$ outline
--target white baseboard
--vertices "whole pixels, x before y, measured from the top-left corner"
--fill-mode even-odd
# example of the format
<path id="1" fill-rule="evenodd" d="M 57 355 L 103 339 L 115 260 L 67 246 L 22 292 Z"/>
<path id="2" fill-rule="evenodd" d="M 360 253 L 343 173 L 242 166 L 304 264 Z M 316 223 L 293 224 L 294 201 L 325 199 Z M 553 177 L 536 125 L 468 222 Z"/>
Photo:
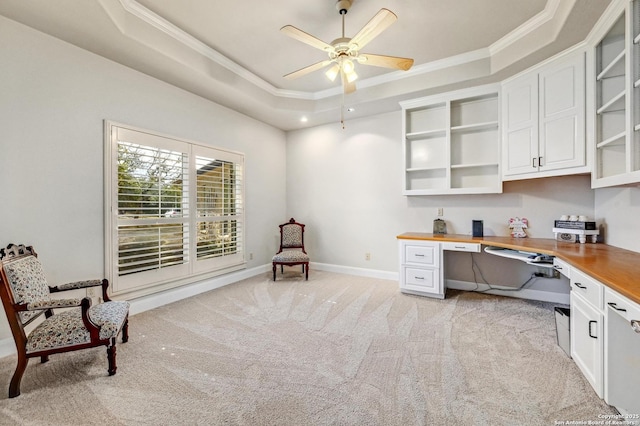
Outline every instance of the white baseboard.
<path id="1" fill-rule="evenodd" d="M 218 276 L 195 283 L 175 288 L 158 293 L 130 300 L 130 316 L 171 303 L 231 284 L 266 272 L 270 269 L 271 265 L 267 264 L 249 269 L 245 269 Z"/>
<path id="2" fill-rule="evenodd" d="M 312 274 L 313 269 L 330 272 L 340 273 L 350 275 L 360 276 L 397 281 L 399 280 L 399 272 L 394 272 L 360 268 L 330 264 L 311 262 L 309 268 Z"/>
<path id="3" fill-rule="evenodd" d="M 478 284 L 471 282 L 452 280 L 445 280 L 447 288 L 468 291 L 478 290 L 484 293 L 489 294 L 511 297 L 542 301 L 556 303 L 565 305 L 569 305 L 569 294 L 544 291 L 529 289 L 523 289 L 519 291 L 507 290 L 499 290 L 502 289 L 508 289 L 511 287 L 491 286 L 492 290 L 489 290 L 489 285 L 485 284 Z"/>

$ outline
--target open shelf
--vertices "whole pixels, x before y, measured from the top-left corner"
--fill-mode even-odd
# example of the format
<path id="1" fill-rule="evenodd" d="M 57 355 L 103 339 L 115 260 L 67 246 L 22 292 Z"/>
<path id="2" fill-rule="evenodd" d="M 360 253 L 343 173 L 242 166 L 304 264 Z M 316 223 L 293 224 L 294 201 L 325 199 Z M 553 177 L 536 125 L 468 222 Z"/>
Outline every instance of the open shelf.
<path id="1" fill-rule="evenodd" d="M 597 148 L 601 148 L 606 146 L 609 145 L 615 144 L 617 142 L 621 141 L 622 144 L 624 144 L 624 140 L 626 136 L 626 130 L 607 139 L 600 142 L 596 145 Z"/>
<path id="2" fill-rule="evenodd" d="M 601 72 L 597 75 L 596 80 L 601 80 L 605 78 L 613 77 L 617 76 L 624 75 L 624 64 L 625 52 L 623 49 L 609 64 L 605 66 Z"/>
<path id="3" fill-rule="evenodd" d="M 451 132 L 459 132 L 474 131 L 494 129 L 498 129 L 498 121 L 493 121 L 487 122 L 482 123 L 472 124 L 456 126 L 451 127 Z"/>
<path id="4" fill-rule="evenodd" d="M 626 93 L 623 89 L 623 91 L 617 94 L 611 99 L 599 108 L 597 109 L 596 114 L 600 114 L 608 112 L 623 110 L 625 109 L 625 97 Z"/>
<path id="5" fill-rule="evenodd" d="M 446 129 L 433 129 L 435 130 L 430 130 L 418 132 L 408 133 L 405 135 L 408 140 L 413 140 L 430 138 L 439 137 L 444 137 L 446 134 Z"/>
<path id="6" fill-rule="evenodd" d="M 494 84 L 401 102 L 404 120 L 404 195 L 415 195 L 501 193 L 502 189 L 499 160 L 500 150 L 499 117 L 499 86 Z"/>
<path id="7" fill-rule="evenodd" d="M 451 169 L 459 169 L 470 168 L 491 167 L 498 167 L 498 163 L 477 163 L 475 164 L 453 164 L 451 165 Z"/>

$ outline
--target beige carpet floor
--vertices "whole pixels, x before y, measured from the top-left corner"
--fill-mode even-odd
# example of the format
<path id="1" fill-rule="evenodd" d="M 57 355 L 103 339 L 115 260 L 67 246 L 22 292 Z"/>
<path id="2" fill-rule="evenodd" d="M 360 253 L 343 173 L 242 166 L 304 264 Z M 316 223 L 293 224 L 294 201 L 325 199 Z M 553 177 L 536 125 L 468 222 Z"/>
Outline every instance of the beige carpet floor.
<path id="1" fill-rule="evenodd" d="M 5 395 L 15 364 L 15 355 L 0 360 L 0 423 L 15 425 L 554 425 L 558 421 L 595 421 L 616 412 L 597 397 L 570 358 L 557 346 L 553 304 L 466 292 L 449 291 L 445 301 L 401 294 L 396 282 L 312 270 L 307 283 L 296 273 L 288 272 L 275 283 L 265 274 L 179 302 L 133 316 L 130 320 L 130 342 L 118 345 L 118 373 L 108 378 L 105 349 L 99 348 L 54 356 L 45 365 L 31 359 L 22 383 L 22 396 L 9 400 Z"/>

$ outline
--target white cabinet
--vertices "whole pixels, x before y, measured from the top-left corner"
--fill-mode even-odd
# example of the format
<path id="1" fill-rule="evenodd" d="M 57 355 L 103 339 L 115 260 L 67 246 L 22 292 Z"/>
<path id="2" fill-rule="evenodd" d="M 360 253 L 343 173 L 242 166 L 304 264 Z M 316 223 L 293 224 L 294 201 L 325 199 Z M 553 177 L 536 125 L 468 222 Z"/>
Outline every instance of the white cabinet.
<path id="1" fill-rule="evenodd" d="M 590 80 L 589 90 L 596 90 L 589 93 L 590 102 L 589 106 L 590 128 L 593 135 L 594 157 L 594 165 L 592 175 L 592 187 L 596 188 L 640 182 L 640 45 L 640 20 L 632 18 L 639 15 L 640 2 L 636 0 L 632 2 L 618 2 L 618 9 L 612 24 L 596 33 L 597 37 L 589 56 Z"/>
<path id="2" fill-rule="evenodd" d="M 571 273 L 571 292 L 570 296 L 571 312 L 570 322 L 571 344 L 571 356 L 577 365 L 594 389 L 599 397 L 603 398 L 603 360 L 604 340 L 603 289 L 603 285 L 587 275 L 576 269 L 572 268 Z"/>
<path id="3" fill-rule="evenodd" d="M 579 51 L 558 57 L 536 69 L 525 73 L 504 83 L 502 89 L 502 158 L 503 180 L 509 180 L 588 172 L 586 153 L 585 130 L 585 75 L 584 52 Z"/>
<path id="4" fill-rule="evenodd" d="M 415 240 L 401 240 L 399 242 L 400 272 L 400 290 L 405 293 L 417 294 L 439 298 L 444 298 L 443 270 L 441 267 L 441 252 L 440 243 L 436 242 Z"/>
<path id="5" fill-rule="evenodd" d="M 471 89 L 467 89 L 408 101 L 401 103 L 403 116 L 404 176 L 403 195 L 461 194 L 482 193 L 502 193 L 500 165 L 499 100 L 499 85 L 489 85 Z"/>

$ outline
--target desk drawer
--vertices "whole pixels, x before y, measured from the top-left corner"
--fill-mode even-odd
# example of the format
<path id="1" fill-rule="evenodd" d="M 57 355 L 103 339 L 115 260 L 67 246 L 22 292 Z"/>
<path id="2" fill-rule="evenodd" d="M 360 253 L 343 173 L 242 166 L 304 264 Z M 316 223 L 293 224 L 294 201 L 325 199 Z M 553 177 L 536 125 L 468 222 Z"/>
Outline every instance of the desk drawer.
<path id="1" fill-rule="evenodd" d="M 554 269 L 558 271 L 559 273 L 568 278 L 571 278 L 570 271 L 571 273 L 571 268 L 568 263 L 565 262 L 561 260 L 556 257 L 554 257 L 553 264 Z"/>
<path id="2" fill-rule="evenodd" d="M 405 280 L 405 284 L 408 289 L 416 290 L 418 291 L 433 292 L 437 291 L 438 284 L 439 280 L 437 275 L 439 271 L 438 269 L 424 268 L 426 269 L 412 268 L 404 268 Z"/>
<path id="3" fill-rule="evenodd" d="M 425 246 L 427 245 L 416 245 L 407 244 L 405 247 L 405 262 L 408 263 L 418 264 L 432 266 L 438 266 L 438 249 L 439 249 L 437 245 Z"/>
<path id="4" fill-rule="evenodd" d="M 604 286 L 596 280 L 577 269 L 573 268 L 571 270 L 571 291 L 581 295 L 584 298 L 596 308 L 602 311 L 603 309 L 603 298 Z"/>
<path id="5" fill-rule="evenodd" d="M 480 244 L 474 243 L 470 243 L 448 242 L 442 242 L 442 250 L 456 251 L 473 252 L 480 252 Z"/>

